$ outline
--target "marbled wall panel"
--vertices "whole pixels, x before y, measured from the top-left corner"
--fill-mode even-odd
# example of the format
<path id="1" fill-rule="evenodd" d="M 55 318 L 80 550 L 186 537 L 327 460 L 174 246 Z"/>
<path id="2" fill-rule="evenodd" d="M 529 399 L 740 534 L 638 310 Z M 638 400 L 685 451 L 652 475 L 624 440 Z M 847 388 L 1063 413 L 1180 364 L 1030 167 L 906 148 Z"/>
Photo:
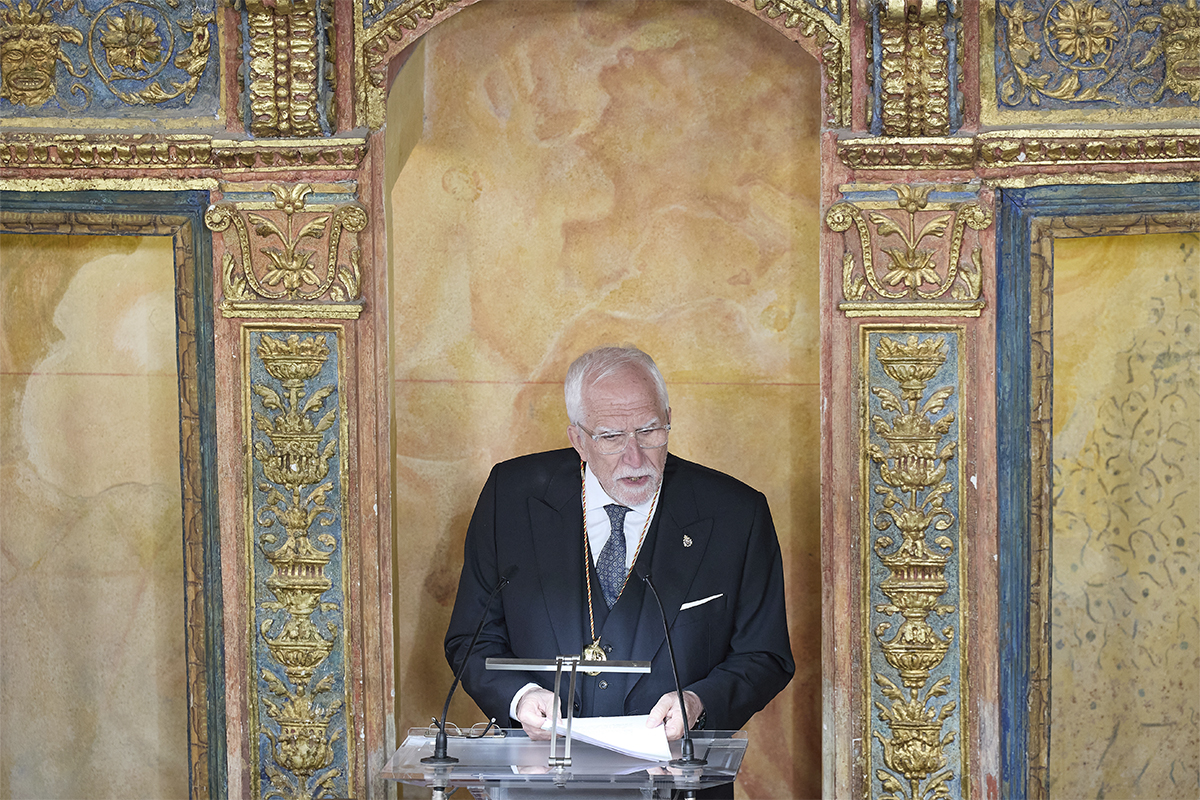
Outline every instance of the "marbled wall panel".
<path id="1" fill-rule="evenodd" d="M 1050 797 L 1195 798 L 1200 792 L 1200 552 L 1200 307 L 1197 300 L 1200 240 L 1195 233 L 1060 239 L 1054 245 L 1053 407 L 1053 581 L 1051 589 Z"/>
<path id="2" fill-rule="evenodd" d="M 5 741 L 0 761 L 0 796 L 19 798 L 128 797 L 132 785 L 149 797 L 188 797 L 188 732 L 185 657 L 178 400 L 175 343 L 174 252 L 171 237 L 99 237 L 2 234 L 0 238 L 0 282 L 5 311 L 0 326 L 0 593 L 3 645 L 0 649 L 0 727 Z"/>
<path id="3" fill-rule="evenodd" d="M 466 522 L 492 463 L 529 451 L 568 446 L 560 383 L 572 357 L 595 344 L 632 341 L 656 357 L 673 392 L 672 451 L 739 476 L 768 495 L 784 551 L 791 633 L 798 664 L 796 681 L 748 726 L 752 743 L 738 787 L 744 797 L 814 797 L 820 794 L 820 657 L 818 340 L 819 86 L 817 66 L 801 49 L 746 12 L 721 2 L 591 3 L 524 2 L 475 5 L 435 28 L 425 39 L 425 128 L 391 193 L 392 309 L 394 395 L 398 728 L 422 724 L 438 711 L 451 677 L 440 648 L 460 569 Z M 460 694 L 451 709 L 451 720 L 468 725 L 480 717 L 471 700 Z"/>

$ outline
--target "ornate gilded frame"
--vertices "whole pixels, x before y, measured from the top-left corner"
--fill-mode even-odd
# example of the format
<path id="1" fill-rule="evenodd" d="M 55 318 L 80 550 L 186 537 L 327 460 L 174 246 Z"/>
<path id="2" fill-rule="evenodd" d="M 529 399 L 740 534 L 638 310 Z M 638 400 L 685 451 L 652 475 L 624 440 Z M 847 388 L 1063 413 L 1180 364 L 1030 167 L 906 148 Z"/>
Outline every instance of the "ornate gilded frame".
<path id="1" fill-rule="evenodd" d="M 76 235 L 171 236 L 174 254 L 180 435 L 185 635 L 188 705 L 188 754 L 191 800 L 218 800 L 227 796 L 221 576 L 216 484 L 212 317 L 211 250 L 201 217 L 208 196 L 204 193 L 80 192 L 54 195 L 0 192 L 0 232 Z"/>
<path id="2" fill-rule="evenodd" d="M 356 38 L 355 79 L 357 94 L 355 105 L 359 123 L 375 128 L 383 126 L 390 66 L 397 56 L 431 28 L 479 0 L 367 0 L 355 5 Z M 824 77 L 824 123 L 833 128 L 849 126 L 851 116 L 850 9 L 847 0 L 723 0 L 755 15 L 790 39 L 800 43 L 820 61 Z"/>

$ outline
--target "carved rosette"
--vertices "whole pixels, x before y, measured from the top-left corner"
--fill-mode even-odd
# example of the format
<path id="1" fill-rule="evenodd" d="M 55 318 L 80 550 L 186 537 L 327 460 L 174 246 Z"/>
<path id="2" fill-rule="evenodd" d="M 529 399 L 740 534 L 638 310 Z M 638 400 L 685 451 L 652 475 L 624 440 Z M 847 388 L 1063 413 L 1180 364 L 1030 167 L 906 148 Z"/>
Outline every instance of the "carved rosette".
<path id="1" fill-rule="evenodd" d="M 1133 119 L 1183 119 L 1200 101 L 1200 75 L 1194 66 L 1200 51 L 1200 11 L 1195 0 L 1134 0 L 1125 4 L 1116 0 L 1009 0 L 996 4 L 995 30 L 983 33 L 995 46 L 994 74 L 988 77 L 994 86 L 995 98 L 985 99 L 984 112 L 995 101 L 994 118 L 1028 118 L 1065 109 L 1074 109 L 1073 120 L 1084 110 L 1100 110 Z"/>
<path id="2" fill-rule="evenodd" d="M 138 107 L 175 110 L 192 105 L 200 94 L 203 106 L 215 99 L 216 67 L 212 44 L 216 24 L 212 0 L 197 0 L 185 4 L 177 0 L 113 0 L 89 10 L 84 4 L 61 0 L 0 0 L 0 56 L 5 68 L 0 74 L 0 98 L 36 114 L 60 115 L 64 111 L 93 114 Z"/>
<path id="3" fill-rule="evenodd" d="M 924 328 L 917 330 L 864 330 L 867 418 L 863 465 L 868 503 L 863 542 L 875 556 L 868 570 L 866 622 L 874 715 L 866 721 L 869 737 L 871 796 L 886 800 L 933 800 L 967 795 L 966 749 L 959 740 L 962 734 L 960 709 L 965 706 L 966 688 L 961 667 L 962 598 L 958 504 L 958 425 L 952 402 L 958 382 L 958 329 Z"/>
<path id="4" fill-rule="evenodd" d="M 876 192 L 860 191 L 828 209 L 826 223 L 833 232 L 843 233 L 842 280 L 843 299 L 838 307 L 849 316 L 977 316 L 984 305 L 982 294 L 984 255 L 976 233 L 992 225 L 993 214 L 970 193 L 947 192 L 950 201 L 931 202 L 932 186 L 897 185 Z M 894 203 L 874 198 L 894 192 Z M 969 247 L 969 259 L 963 256 Z"/>
<path id="5" fill-rule="evenodd" d="M 287 187 L 276 185 L 269 186 L 275 202 L 219 203 L 209 208 L 205 216 L 206 227 L 215 232 L 228 232 L 222 263 L 224 297 L 220 307 L 227 317 L 264 316 L 356 318 L 362 309 L 359 235 L 366 227 L 368 219 L 365 210 L 356 201 L 307 207 L 306 199 L 313 189 L 305 183 Z M 344 243 L 344 231 L 356 235 Z"/>
<path id="6" fill-rule="evenodd" d="M 347 649 L 345 638 L 345 559 L 341 544 L 343 465 L 338 453 L 344 453 L 338 386 L 337 331 L 273 331 L 246 329 L 244 348 L 248 366 L 247 401 L 253 573 L 252 582 L 255 622 L 252 630 L 254 661 L 252 711 L 260 738 L 254 780 L 256 798 L 294 800 L 348 796 L 351 783 L 348 728 Z"/>

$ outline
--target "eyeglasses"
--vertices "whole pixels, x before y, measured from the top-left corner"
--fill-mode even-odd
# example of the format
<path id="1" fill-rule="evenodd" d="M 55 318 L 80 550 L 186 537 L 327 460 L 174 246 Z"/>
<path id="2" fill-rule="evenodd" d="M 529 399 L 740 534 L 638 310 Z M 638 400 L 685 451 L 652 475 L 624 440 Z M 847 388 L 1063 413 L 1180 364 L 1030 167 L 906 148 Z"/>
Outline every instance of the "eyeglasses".
<path id="1" fill-rule="evenodd" d="M 643 428 L 631 432 L 623 431 L 592 433 L 579 423 L 575 423 L 577 427 L 589 436 L 595 443 L 599 453 L 605 455 L 613 455 L 623 452 L 627 446 L 631 437 L 636 438 L 637 445 L 642 449 L 656 449 L 664 447 L 667 443 L 670 424 L 660 426 Z"/>
<path id="2" fill-rule="evenodd" d="M 494 718 L 487 722 L 478 722 L 468 729 L 461 729 L 455 724 L 451 722 L 446 722 L 446 732 L 448 737 L 474 739 L 487 737 L 492 738 L 502 738 L 507 735 L 505 731 L 497 726 Z M 438 732 L 438 720 L 434 718 L 431 725 L 424 730 L 426 738 L 435 738 Z"/>

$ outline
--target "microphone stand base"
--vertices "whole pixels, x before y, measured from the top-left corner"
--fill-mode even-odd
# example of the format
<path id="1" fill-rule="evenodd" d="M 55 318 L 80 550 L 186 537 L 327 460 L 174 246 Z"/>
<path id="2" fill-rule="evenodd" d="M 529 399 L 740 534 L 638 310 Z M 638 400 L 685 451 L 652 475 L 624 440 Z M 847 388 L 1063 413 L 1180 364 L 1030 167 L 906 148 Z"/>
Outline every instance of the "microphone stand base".
<path id="1" fill-rule="evenodd" d="M 420 758 L 421 763 L 436 765 L 446 765 L 458 763 L 459 759 L 455 757 L 446 755 L 442 756 L 436 755 Z"/>
<path id="2" fill-rule="evenodd" d="M 670 767 L 689 768 L 698 768 L 707 765 L 707 760 L 699 758 L 681 758 L 679 759 L 675 759 L 668 762 Z"/>

